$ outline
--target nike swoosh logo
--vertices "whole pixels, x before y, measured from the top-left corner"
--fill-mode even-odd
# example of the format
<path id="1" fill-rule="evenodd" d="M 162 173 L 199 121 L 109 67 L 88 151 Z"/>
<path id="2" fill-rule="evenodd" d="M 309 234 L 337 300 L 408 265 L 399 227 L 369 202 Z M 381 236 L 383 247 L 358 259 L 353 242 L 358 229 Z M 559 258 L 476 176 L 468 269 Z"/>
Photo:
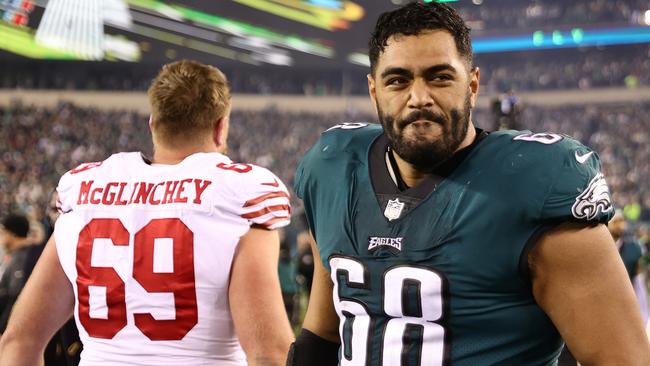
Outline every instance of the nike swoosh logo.
<path id="1" fill-rule="evenodd" d="M 577 161 L 581 164 L 584 164 L 591 156 L 594 152 L 592 151 L 585 154 L 581 155 L 576 151 L 575 153 L 575 157 Z"/>
<path id="2" fill-rule="evenodd" d="M 270 183 L 262 183 L 262 185 L 270 186 L 273 187 L 277 187 L 275 188 L 279 187 L 279 182 L 275 179 L 274 178 L 274 182 Z"/>

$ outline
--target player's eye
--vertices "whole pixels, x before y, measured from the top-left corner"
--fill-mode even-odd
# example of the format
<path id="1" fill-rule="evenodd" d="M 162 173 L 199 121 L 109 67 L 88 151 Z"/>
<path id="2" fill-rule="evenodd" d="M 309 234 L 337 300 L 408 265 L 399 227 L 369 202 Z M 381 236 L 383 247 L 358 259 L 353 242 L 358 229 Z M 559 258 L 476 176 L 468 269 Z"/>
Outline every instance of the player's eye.
<path id="1" fill-rule="evenodd" d="M 445 82 L 453 80 L 453 79 L 450 75 L 444 74 L 440 74 L 436 75 L 433 75 L 430 79 L 431 81 L 438 82 Z"/>
<path id="2" fill-rule="evenodd" d="M 395 78 L 390 78 L 386 81 L 386 85 L 391 86 L 402 86 L 407 84 L 408 82 L 408 80 L 402 77 L 393 77 Z"/>

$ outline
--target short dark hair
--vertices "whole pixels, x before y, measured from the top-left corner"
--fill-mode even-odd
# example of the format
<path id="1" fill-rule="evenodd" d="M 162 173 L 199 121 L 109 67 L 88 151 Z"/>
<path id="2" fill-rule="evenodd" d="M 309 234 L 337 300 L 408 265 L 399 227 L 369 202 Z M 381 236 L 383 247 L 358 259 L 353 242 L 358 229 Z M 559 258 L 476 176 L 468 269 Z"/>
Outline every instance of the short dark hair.
<path id="1" fill-rule="evenodd" d="M 458 53 L 465 58 L 471 70 L 473 57 L 470 30 L 456 10 L 446 4 L 435 2 L 426 4 L 415 2 L 411 2 L 397 9 L 381 14 L 371 35 L 369 43 L 369 54 L 371 73 L 374 74 L 379 56 L 385 49 L 389 38 L 398 34 L 410 36 L 417 35 L 428 30 L 435 30 L 440 29 L 448 31 L 454 38 Z"/>
<path id="2" fill-rule="evenodd" d="M 19 237 L 24 238 L 28 237 L 29 227 L 30 229 L 29 220 L 23 215 L 15 214 L 11 214 L 3 218 L 2 225 L 6 230 Z"/>

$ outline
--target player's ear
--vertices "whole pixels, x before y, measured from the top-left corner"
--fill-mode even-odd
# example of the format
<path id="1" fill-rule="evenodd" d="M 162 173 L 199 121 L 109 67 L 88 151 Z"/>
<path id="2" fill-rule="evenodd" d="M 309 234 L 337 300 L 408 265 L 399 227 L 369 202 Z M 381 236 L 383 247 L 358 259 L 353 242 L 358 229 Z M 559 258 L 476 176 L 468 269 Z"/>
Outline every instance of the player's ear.
<path id="1" fill-rule="evenodd" d="M 471 102 L 471 106 L 473 109 L 476 105 L 478 97 L 480 82 L 480 69 L 477 67 L 473 67 L 469 75 L 470 80 L 469 81 L 469 91 L 471 95 L 470 102 Z"/>
<path id="2" fill-rule="evenodd" d="M 214 125 L 213 135 L 212 138 L 219 151 L 225 153 L 227 146 L 227 141 L 229 126 L 229 118 L 232 106 L 231 104 L 228 104 L 224 113 L 223 117 L 219 118 Z"/>
<path id="3" fill-rule="evenodd" d="M 225 147 L 227 144 L 227 140 L 229 124 L 229 116 L 228 114 L 221 118 L 215 123 L 215 127 L 213 133 L 213 140 L 218 148 Z"/>
<path id="4" fill-rule="evenodd" d="M 374 108 L 376 113 L 378 113 L 377 109 L 376 94 L 376 82 L 372 74 L 370 73 L 371 74 L 367 74 L 368 88 L 373 107 Z"/>
<path id="5" fill-rule="evenodd" d="M 155 145 L 157 141 L 157 137 L 155 129 L 156 129 L 156 124 L 153 118 L 153 116 L 151 113 L 149 119 L 148 123 L 153 140 Z"/>

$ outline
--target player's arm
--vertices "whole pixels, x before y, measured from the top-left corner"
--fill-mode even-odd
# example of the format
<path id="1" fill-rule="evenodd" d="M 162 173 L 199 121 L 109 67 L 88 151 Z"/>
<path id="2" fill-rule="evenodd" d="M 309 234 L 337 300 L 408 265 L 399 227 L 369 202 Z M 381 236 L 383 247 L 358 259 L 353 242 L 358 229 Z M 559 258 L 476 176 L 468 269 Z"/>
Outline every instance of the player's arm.
<path id="1" fill-rule="evenodd" d="M 322 263 L 316 243 L 312 236 L 310 243 L 314 259 L 314 269 L 312 285 L 308 308 L 305 317 L 302 330 L 290 352 L 288 366 L 300 366 L 304 365 L 317 366 L 329 366 L 338 364 L 338 352 L 340 341 L 338 331 L 339 319 L 334 309 L 332 295 L 333 287 L 329 273 Z"/>
<path id="2" fill-rule="evenodd" d="M 43 352 L 48 342 L 55 333 L 72 315 L 74 303 L 74 292 L 59 262 L 53 235 L 46 246 L 36 266 L 13 308 L 6 331 L 2 336 L 0 343 L 0 366 L 28 366 L 41 365 L 43 361 Z"/>
<path id="3" fill-rule="evenodd" d="M 235 328 L 242 346 L 247 356 L 248 364 L 252 366 L 259 365 L 269 366 L 274 365 L 284 365 L 289 347 L 294 338 L 283 303 L 278 275 L 279 239 L 277 231 L 252 227 L 240 240 L 233 260 L 229 291 L 230 306 Z"/>
<path id="4" fill-rule="evenodd" d="M 641 316 L 632 287 L 615 245 L 605 225 L 589 226 L 572 223 L 565 223 L 544 235 L 529 255 L 534 298 L 552 320 L 576 358 L 582 366 L 601 365 L 650 365 L 650 345 L 644 331 Z"/>

